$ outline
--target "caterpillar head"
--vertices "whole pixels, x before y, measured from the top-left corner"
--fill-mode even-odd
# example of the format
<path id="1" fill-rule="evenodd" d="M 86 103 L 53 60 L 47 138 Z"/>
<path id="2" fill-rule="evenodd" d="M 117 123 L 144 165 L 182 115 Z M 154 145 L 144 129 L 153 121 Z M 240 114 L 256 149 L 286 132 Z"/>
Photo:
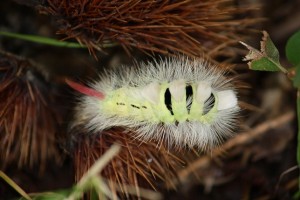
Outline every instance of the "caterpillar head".
<path id="1" fill-rule="evenodd" d="M 213 66 L 209 65 L 202 60 L 194 60 L 173 58 L 164 60 L 154 65 L 150 63 L 142 65 L 141 69 L 120 68 L 121 72 L 109 72 L 98 81 L 93 84 L 88 88 L 69 81 L 69 85 L 87 96 L 81 97 L 81 101 L 77 109 L 77 117 L 83 120 L 86 128 L 93 132 L 98 132 L 116 126 L 120 126 L 136 131 L 136 138 L 144 142 L 155 140 L 159 142 L 165 142 L 171 146 L 184 147 L 182 146 L 197 147 L 204 150 L 212 147 L 219 143 L 224 138 L 230 135 L 234 126 L 234 121 L 239 110 L 236 93 L 229 81 L 224 75 Z"/>

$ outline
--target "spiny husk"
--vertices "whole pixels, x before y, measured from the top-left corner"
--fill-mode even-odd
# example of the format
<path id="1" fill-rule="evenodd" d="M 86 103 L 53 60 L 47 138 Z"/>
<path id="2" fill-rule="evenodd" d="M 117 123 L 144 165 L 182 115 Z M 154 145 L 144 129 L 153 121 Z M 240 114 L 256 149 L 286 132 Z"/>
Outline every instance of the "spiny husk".
<path id="1" fill-rule="evenodd" d="M 17 163 L 19 167 L 31 167 L 36 166 L 41 170 L 45 169 L 46 161 L 51 158 L 51 163 L 59 162 L 60 155 L 55 137 L 57 133 L 59 117 L 58 113 L 51 107 L 54 100 L 54 97 L 50 90 L 50 87 L 45 84 L 45 81 L 29 61 L 17 57 L 10 54 L 0 53 L 0 152 L 1 168 L 5 168 L 8 164 Z"/>
<path id="2" fill-rule="evenodd" d="M 55 17 L 60 27 L 58 33 L 66 35 L 66 39 L 71 38 L 75 38 L 79 42 L 87 46 L 92 53 L 96 50 L 102 50 L 107 43 L 112 44 L 116 43 L 122 46 L 127 52 L 131 51 L 133 47 L 147 52 L 153 52 L 165 54 L 179 53 L 188 55 L 199 56 L 207 55 L 214 56 L 220 55 L 229 56 L 233 56 L 235 51 L 232 47 L 245 36 L 249 34 L 249 26 L 257 23 L 258 19 L 252 17 L 246 18 L 237 16 L 246 16 L 249 11 L 253 10 L 253 5 L 246 8 L 237 7 L 233 0 L 194 0 L 174 1 L 164 0 L 160 1 L 152 0 L 143 1 L 137 0 L 94 0 L 90 1 L 74 0 L 48 0 L 36 6 L 42 13 L 46 13 Z"/>
<path id="3" fill-rule="evenodd" d="M 173 153 L 162 144 L 152 141 L 147 143 L 143 143 L 133 138 L 134 133 L 129 132 L 119 129 L 104 131 L 100 134 L 92 135 L 85 133 L 74 135 L 76 137 L 75 158 L 75 166 L 76 180 L 78 181 L 94 162 L 110 148 L 112 144 L 116 143 L 120 144 L 122 148 L 120 152 L 109 164 L 103 171 L 101 175 L 107 179 L 112 183 L 117 183 L 121 191 L 116 188 L 114 184 L 109 184 L 111 189 L 116 194 L 128 198 L 128 194 L 124 185 L 134 185 L 137 189 L 137 196 L 139 192 L 138 187 L 142 188 L 161 189 L 162 182 L 165 182 L 167 186 L 175 188 L 176 171 L 183 168 L 185 166 L 186 160 L 177 156 L 180 154 L 177 149 L 177 155 Z"/>

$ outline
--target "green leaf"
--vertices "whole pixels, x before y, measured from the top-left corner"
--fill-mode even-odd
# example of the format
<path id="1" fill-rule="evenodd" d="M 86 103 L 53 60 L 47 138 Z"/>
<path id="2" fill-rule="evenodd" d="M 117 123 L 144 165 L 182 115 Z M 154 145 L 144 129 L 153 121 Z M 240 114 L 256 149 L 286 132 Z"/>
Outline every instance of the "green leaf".
<path id="1" fill-rule="evenodd" d="M 272 62 L 267 58 L 265 57 L 263 57 L 257 60 L 252 61 L 251 65 L 251 69 L 253 70 L 262 71 L 279 71 L 279 69 L 277 65 Z"/>
<path id="2" fill-rule="evenodd" d="M 263 40 L 261 42 L 261 50 L 262 52 L 276 63 L 280 65 L 279 58 L 279 52 L 278 50 L 271 39 L 268 33 L 264 31 L 263 32 Z"/>
<path id="3" fill-rule="evenodd" d="M 289 62 L 290 62 L 295 65 L 299 64 L 300 62 L 300 29 L 299 31 L 292 35 L 289 39 L 286 46 L 286 56 Z"/>
<path id="4" fill-rule="evenodd" d="M 300 165 L 300 31 L 296 33 L 291 37 L 289 39 L 286 46 L 286 54 L 288 61 L 295 65 L 295 75 L 292 79 L 294 87 L 298 88 L 297 95 L 297 120 L 298 124 L 297 147 L 297 158 L 298 168 Z M 293 197 L 293 199 L 299 199 L 300 197 L 300 178 L 299 176 L 298 185 L 298 191 Z"/>
<path id="5" fill-rule="evenodd" d="M 244 61 L 249 61 L 248 64 L 250 69 L 254 70 L 267 71 L 281 71 L 287 74 L 287 70 L 283 67 L 281 65 L 279 61 L 279 52 L 266 31 L 263 31 L 263 37 L 261 43 L 261 47 L 260 51 L 242 42 L 240 43 L 243 44 L 249 50 L 248 54 L 245 56 Z"/>

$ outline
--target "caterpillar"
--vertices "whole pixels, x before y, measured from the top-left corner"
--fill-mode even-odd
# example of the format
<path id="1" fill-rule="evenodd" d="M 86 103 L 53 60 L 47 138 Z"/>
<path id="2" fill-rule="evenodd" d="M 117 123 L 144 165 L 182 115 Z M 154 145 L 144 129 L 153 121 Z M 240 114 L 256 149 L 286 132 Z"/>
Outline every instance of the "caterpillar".
<path id="1" fill-rule="evenodd" d="M 179 147 L 196 147 L 203 150 L 206 150 L 219 144 L 223 139 L 232 135 L 233 130 L 239 109 L 236 91 L 232 83 L 232 79 L 225 76 L 225 71 L 219 69 L 215 66 L 202 59 L 182 57 L 172 57 L 153 62 L 141 63 L 139 68 L 121 67 L 111 71 L 107 71 L 100 75 L 99 81 L 95 81 L 87 87 L 69 80 L 66 82 L 72 87 L 85 95 L 81 96 L 76 111 L 76 119 L 73 125 L 82 124 L 91 132 L 98 133 L 104 130 L 117 126 L 121 126 L 129 130 L 134 130 L 136 139 L 146 142 L 151 140 L 155 140 L 159 142 L 165 142 L 168 146 Z"/>

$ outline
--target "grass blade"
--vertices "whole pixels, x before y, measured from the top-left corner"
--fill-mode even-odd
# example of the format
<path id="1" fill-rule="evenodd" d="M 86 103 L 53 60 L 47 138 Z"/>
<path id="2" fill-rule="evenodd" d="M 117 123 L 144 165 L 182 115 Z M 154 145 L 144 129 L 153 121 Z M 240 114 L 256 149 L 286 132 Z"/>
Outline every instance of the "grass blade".
<path id="1" fill-rule="evenodd" d="M 0 169 L 0 177 L 7 183 L 16 191 L 24 198 L 27 200 L 32 200 L 30 196 L 21 188 L 10 178 L 3 172 Z"/>

